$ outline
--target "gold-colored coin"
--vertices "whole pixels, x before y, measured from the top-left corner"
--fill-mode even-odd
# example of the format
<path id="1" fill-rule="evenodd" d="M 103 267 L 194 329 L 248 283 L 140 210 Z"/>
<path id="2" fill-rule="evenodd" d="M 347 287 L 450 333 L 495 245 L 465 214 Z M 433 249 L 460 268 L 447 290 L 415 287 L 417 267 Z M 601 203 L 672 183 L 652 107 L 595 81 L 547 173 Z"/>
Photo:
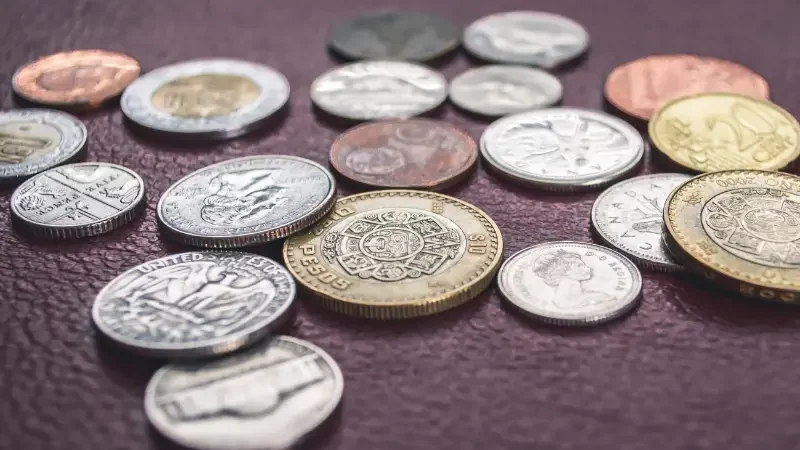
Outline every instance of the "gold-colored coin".
<path id="1" fill-rule="evenodd" d="M 670 251 L 686 265 L 718 284 L 731 288 L 746 296 L 792 303 L 800 302 L 800 177 L 778 172 L 740 170 L 715 172 L 696 176 L 676 188 L 665 202 L 664 219 L 667 232 L 663 237 Z"/>
<path id="2" fill-rule="evenodd" d="M 655 147 L 675 163 L 687 169 L 700 172 L 743 169 L 762 170 L 779 170 L 793 162 L 800 153 L 800 124 L 791 114 L 773 103 L 733 93 L 704 93 L 680 98 L 667 103 L 659 109 L 650 121 L 648 128 L 649 136 Z"/>
<path id="3" fill-rule="evenodd" d="M 260 94 L 260 88 L 252 79 L 243 76 L 227 74 L 201 74 L 174 79 L 158 88 L 152 95 L 152 104 L 158 109 L 173 116 L 195 118 L 202 118 L 229 115 L 256 101 Z"/>
<path id="4" fill-rule="evenodd" d="M 359 194 L 339 199 L 332 212 L 310 229 L 286 240 L 283 251 L 286 265 L 301 284 L 315 293 L 326 307 L 345 314 L 382 319 L 406 318 L 432 314 L 454 307 L 475 297 L 489 285 L 502 257 L 503 241 L 497 225 L 483 212 L 474 206 L 449 196 L 427 192 L 407 190 L 384 190 Z"/>

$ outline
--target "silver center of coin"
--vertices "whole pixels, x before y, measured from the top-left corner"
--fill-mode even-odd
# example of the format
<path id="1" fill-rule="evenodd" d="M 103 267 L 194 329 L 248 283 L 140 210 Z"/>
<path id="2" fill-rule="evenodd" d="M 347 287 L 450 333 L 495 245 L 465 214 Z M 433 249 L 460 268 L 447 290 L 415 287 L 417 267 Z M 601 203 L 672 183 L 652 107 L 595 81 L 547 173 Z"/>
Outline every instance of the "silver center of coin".
<path id="1" fill-rule="evenodd" d="M 451 101 L 461 108 L 478 114 L 490 116 L 499 116 L 551 106 L 561 100 L 563 90 L 561 84 L 557 78 L 544 71 L 524 66 L 500 65 L 492 65 L 472 69 L 459 75 L 451 81 L 449 92 Z"/>

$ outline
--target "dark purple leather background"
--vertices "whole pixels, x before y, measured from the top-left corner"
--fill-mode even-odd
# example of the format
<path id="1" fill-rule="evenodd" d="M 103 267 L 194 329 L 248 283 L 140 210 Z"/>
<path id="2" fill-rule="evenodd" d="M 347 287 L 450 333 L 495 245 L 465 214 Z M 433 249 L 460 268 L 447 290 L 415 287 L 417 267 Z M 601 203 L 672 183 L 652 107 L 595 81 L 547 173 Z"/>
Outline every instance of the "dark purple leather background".
<path id="1" fill-rule="evenodd" d="M 108 48 L 138 57 L 145 70 L 195 57 L 236 57 L 269 64 L 287 75 L 293 89 L 289 119 L 270 132 L 221 144 L 181 148 L 137 137 L 125 128 L 118 107 L 82 116 L 90 132 L 88 160 L 116 162 L 136 170 L 147 183 L 149 206 L 142 218 L 109 235 L 61 244 L 27 241 L 10 228 L 7 189 L 0 193 L 0 449 L 138 450 L 171 447 L 149 429 L 142 407 L 145 384 L 159 364 L 97 343 L 90 319 L 90 307 L 97 291 L 125 268 L 184 248 L 165 243 L 156 230 L 154 207 L 163 189 L 184 174 L 214 162 L 242 155 L 288 153 L 326 163 L 329 146 L 339 132 L 314 121 L 307 89 L 316 76 L 335 64 L 325 52 L 327 27 L 344 17 L 378 8 L 416 8 L 439 12 L 464 25 L 490 12 L 527 8 L 563 13 L 587 26 L 593 45 L 587 60 L 560 76 L 565 88 L 564 105 L 600 108 L 604 77 L 616 64 L 654 52 L 689 52 L 737 60 L 767 77 L 775 100 L 796 115 L 800 114 L 800 26 L 800 3 L 795 1 L 671 0 L 432 1 L 308 0 L 97 0 L 4 0 L 0 5 L 0 106 L 14 107 L 9 81 L 16 67 L 42 54 L 77 48 Z M 541 327 L 503 308 L 495 288 L 462 308 L 430 318 L 399 323 L 380 323 L 346 319 L 314 309 L 304 297 L 291 334 L 320 345 L 338 361 L 345 375 L 345 395 L 340 417 L 308 446 L 319 449 L 629 449 L 799 449 L 800 445 L 800 309 L 733 298 L 682 276 L 644 274 L 644 302 L 631 316 L 607 326 L 578 331 Z M 502 228 L 507 255 L 528 245 L 563 239 L 590 241 L 588 212 L 597 193 L 555 195 L 513 187 L 479 169 L 472 179 L 449 192 L 486 210 Z M 470 121 L 448 107 L 442 117 L 479 137 L 486 124 Z M 471 65 L 462 54 L 441 67 L 449 79 Z M 256 251 L 278 258 L 277 245 Z"/>

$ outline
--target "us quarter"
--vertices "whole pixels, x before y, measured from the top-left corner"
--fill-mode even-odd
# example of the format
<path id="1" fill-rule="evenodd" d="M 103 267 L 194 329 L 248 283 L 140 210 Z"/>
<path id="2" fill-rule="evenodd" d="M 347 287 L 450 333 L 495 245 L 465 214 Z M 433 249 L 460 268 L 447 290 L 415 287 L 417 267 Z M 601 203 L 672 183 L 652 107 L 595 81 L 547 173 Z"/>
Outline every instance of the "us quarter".
<path id="1" fill-rule="evenodd" d="M 17 188 L 11 198 L 12 218 L 15 224 L 33 235 L 53 239 L 66 239 L 97 235 L 116 229 L 129 222 L 145 207 L 145 188 L 142 179 L 134 171 L 115 164 L 90 162 L 67 165 L 51 169 L 29 179 Z"/>
<path id="2" fill-rule="evenodd" d="M 232 248 L 265 243 L 288 235 L 309 226 L 329 211 L 335 200 L 335 181 L 329 171 L 317 163 L 303 158 L 279 155 L 266 155 L 233 159 L 206 167 L 190 174 L 175 183 L 164 192 L 157 206 L 157 217 L 162 230 L 169 237 L 185 244 L 209 248 Z"/>
<path id="3" fill-rule="evenodd" d="M 337 364 L 326 352 L 307 342 L 287 336 L 276 336 L 240 353 L 212 361 L 168 365 L 156 372 L 150 381 L 145 393 L 145 412 L 152 425 L 164 435 L 183 446 L 205 450 L 254 450 L 290 448 L 331 416 L 341 401 L 344 386 L 342 374 Z"/>
<path id="4" fill-rule="evenodd" d="M 511 115 L 493 122 L 484 132 L 480 141 L 481 152 L 485 160 L 498 174 L 503 175 L 514 181 L 550 190 L 572 190 L 589 189 L 606 185 L 627 174 L 637 166 L 644 153 L 644 141 L 637 131 L 624 121 L 604 113 L 572 108 L 552 108 Z"/>
<path id="5" fill-rule="evenodd" d="M 534 318 L 551 324 L 567 326 L 588 326 L 610 321 L 627 313 L 637 305 L 641 296 L 642 280 L 640 272 L 632 262 L 617 252 L 598 245 L 578 242 L 563 241 L 537 245 L 521 250 L 506 260 L 500 269 L 498 277 L 498 285 L 504 297 L 519 310 Z"/>
<path id="6" fill-rule="evenodd" d="M 265 336 L 285 321 L 295 296 L 295 282 L 286 269 L 268 258 L 242 252 L 191 252 L 173 255 L 153 260 L 132 268 L 110 282 L 96 297 L 92 311 L 93 320 L 98 329 L 113 341 L 133 351 L 151 356 L 178 358 L 217 355 L 234 351 Z"/>

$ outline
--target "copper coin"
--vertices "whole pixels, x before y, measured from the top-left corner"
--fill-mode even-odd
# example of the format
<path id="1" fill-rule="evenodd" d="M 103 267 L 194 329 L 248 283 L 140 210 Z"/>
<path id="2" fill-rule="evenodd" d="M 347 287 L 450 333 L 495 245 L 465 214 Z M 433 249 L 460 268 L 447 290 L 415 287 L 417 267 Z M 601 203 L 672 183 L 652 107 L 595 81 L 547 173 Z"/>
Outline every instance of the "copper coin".
<path id="1" fill-rule="evenodd" d="M 375 187 L 392 188 L 411 188 L 439 190 L 458 182 L 466 176 L 477 160 L 478 151 L 476 143 L 467 133 L 441 121 L 415 119 L 377 122 L 365 124 L 348 130 L 333 143 L 330 156 L 331 165 L 337 172 L 355 182 Z"/>
<path id="2" fill-rule="evenodd" d="M 762 99 L 769 99 L 769 85 L 763 77 L 742 65 L 729 61 L 713 58 L 679 54 L 653 55 L 638 59 L 616 67 L 607 78 L 605 86 L 605 96 L 608 102 L 623 113 L 644 120 L 649 120 L 658 108 L 667 102 L 682 97 L 695 94 L 713 92 L 731 92 Z"/>
<path id="3" fill-rule="evenodd" d="M 110 100 L 119 96 L 126 87 L 138 77 L 141 71 L 140 64 L 133 58 L 124 54 L 101 50 L 79 50 L 48 55 L 20 68 L 13 76 L 12 83 L 14 91 L 21 97 L 29 101 L 56 107 L 86 109 L 97 107 Z"/>

